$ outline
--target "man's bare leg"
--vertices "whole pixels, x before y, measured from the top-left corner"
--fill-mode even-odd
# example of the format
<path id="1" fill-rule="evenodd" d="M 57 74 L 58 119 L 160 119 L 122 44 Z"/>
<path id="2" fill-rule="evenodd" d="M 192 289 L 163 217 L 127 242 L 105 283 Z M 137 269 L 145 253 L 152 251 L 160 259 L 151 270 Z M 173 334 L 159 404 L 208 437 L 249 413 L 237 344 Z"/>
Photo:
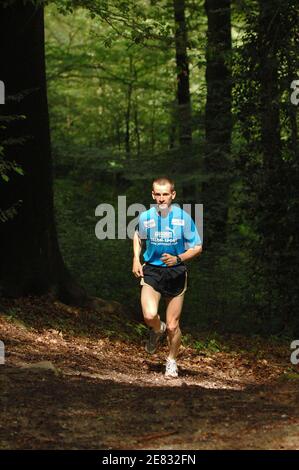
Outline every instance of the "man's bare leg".
<path id="1" fill-rule="evenodd" d="M 158 313 L 159 302 L 161 298 L 161 294 L 153 289 L 151 286 L 143 285 L 141 291 L 141 304 L 145 323 L 150 327 L 156 332 L 159 332 L 161 326 L 160 317 Z"/>
<path id="2" fill-rule="evenodd" d="M 184 299 L 184 293 L 183 295 L 165 299 L 167 307 L 166 312 L 166 320 L 167 330 L 168 336 L 167 336 L 169 348 L 169 359 L 176 359 L 179 349 L 181 342 L 181 331 L 179 325 L 179 321 L 183 305 Z"/>

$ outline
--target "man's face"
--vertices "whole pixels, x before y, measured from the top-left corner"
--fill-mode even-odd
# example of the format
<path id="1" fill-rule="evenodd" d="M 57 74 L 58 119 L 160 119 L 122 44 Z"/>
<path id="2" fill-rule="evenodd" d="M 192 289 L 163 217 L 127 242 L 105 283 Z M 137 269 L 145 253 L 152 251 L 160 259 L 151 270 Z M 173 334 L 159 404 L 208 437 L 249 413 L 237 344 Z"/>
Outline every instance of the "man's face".
<path id="1" fill-rule="evenodd" d="M 171 204 L 176 195 L 176 192 L 171 190 L 171 186 L 169 183 L 161 185 L 156 183 L 154 183 L 152 194 L 152 196 L 158 206 L 159 210 L 164 210 L 168 208 Z"/>

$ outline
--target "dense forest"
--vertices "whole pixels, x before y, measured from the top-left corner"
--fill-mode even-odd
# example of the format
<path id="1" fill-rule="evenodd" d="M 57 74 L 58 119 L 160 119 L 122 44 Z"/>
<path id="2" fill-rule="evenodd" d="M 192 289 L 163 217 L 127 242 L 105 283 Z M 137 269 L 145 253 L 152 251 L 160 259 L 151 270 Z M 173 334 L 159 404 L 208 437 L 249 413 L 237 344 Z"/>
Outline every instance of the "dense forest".
<path id="1" fill-rule="evenodd" d="M 149 206 L 152 178 L 165 174 L 175 179 L 178 203 L 204 204 L 204 251 L 200 259 L 190 264 L 190 287 L 186 301 L 185 321 L 191 324 L 245 332 L 287 334 L 297 330 L 298 274 L 299 177 L 297 131 L 298 123 L 298 12 L 295 0 L 256 1 L 252 0 L 160 1 L 148 0 L 117 2 L 60 0 L 51 2 L 4 2 L 1 8 L 1 31 L 8 39 L 2 44 L 3 62 L 0 78 L 6 86 L 6 103 L 1 110 L 1 287 L 3 294 L 13 297 L 50 291 L 67 303 L 83 304 L 88 294 L 125 303 L 133 312 L 139 309 L 139 290 L 131 273 L 132 245 L 130 239 L 98 240 L 95 235 L 96 207 L 103 203 L 112 203 L 118 217 L 118 196 L 126 196 L 127 207 L 136 202 Z"/>

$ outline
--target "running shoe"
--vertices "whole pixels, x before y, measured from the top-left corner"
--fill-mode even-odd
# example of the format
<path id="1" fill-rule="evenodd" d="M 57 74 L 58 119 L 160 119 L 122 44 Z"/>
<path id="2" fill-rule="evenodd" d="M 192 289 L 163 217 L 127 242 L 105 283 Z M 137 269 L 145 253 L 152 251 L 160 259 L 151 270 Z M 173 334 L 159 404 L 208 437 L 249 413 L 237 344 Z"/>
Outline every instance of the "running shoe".
<path id="1" fill-rule="evenodd" d="M 151 354 L 155 353 L 156 350 L 159 342 L 166 330 L 166 325 L 165 323 L 161 321 L 160 332 L 155 332 L 152 328 L 150 331 L 148 340 L 145 345 L 145 349 L 147 353 Z"/>
<path id="2" fill-rule="evenodd" d="M 166 363 L 165 378 L 177 378 L 178 376 L 178 369 L 177 364 L 175 359 L 167 359 Z"/>

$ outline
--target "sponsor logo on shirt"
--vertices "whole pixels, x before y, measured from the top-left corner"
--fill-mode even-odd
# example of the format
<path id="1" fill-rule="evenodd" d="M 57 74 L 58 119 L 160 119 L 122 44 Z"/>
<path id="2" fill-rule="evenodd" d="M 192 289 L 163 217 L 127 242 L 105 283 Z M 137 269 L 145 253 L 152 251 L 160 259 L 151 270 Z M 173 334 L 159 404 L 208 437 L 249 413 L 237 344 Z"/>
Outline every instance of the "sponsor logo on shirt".
<path id="1" fill-rule="evenodd" d="M 169 231 L 157 231 L 154 233 L 154 237 L 151 237 L 151 243 L 156 244 L 165 244 L 167 245 L 172 244 L 176 244 L 177 242 L 177 238 L 175 238 L 173 231 L 173 230 Z"/>
<path id="2" fill-rule="evenodd" d="M 173 235 L 173 233 L 169 231 L 162 231 L 160 232 L 155 232 L 154 236 L 156 237 L 167 238 L 171 238 Z"/>
<path id="3" fill-rule="evenodd" d="M 173 218 L 172 221 L 172 225 L 184 226 L 185 224 L 185 220 L 183 219 Z"/>
<path id="4" fill-rule="evenodd" d="M 150 219 L 146 221 L 144 221 L 144 227 L 147 228 L 152 228 L 156 226 L 155 221 L 154 219 Z"/>

